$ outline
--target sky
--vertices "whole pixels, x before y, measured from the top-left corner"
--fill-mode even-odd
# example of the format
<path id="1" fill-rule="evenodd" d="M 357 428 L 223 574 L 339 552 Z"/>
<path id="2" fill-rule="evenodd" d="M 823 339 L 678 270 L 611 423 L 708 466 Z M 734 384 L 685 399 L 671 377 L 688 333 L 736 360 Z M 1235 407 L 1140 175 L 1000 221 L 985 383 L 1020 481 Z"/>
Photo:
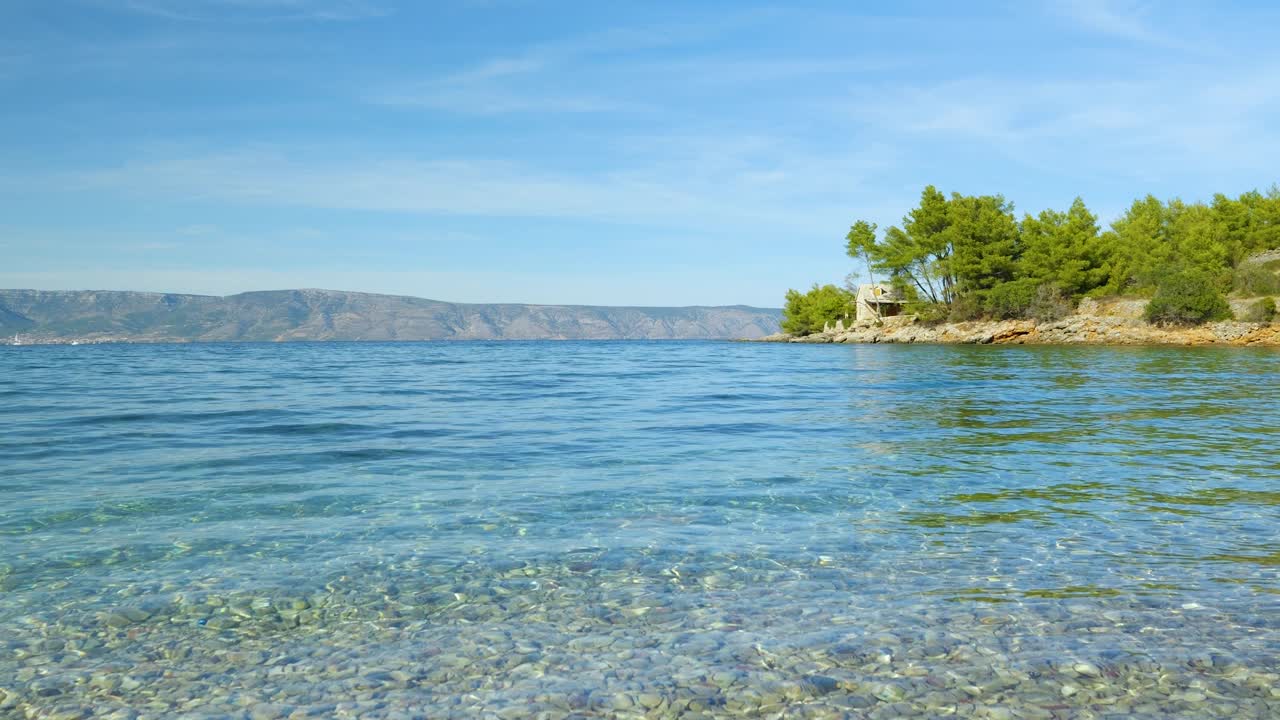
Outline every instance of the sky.
<path id="1" fill-rule="evenodd" d="M 1003 194 L 1020 213 L 1065 208 L 1078 195 L 1107 223 L 1141 195 L 1202 200 L 1280 183 L 1280 6 L 1267 2 L 1131 2 L 1124 0 L 949 2 L 557 2 L 550 0 L 3 0 L 0 4 L 0 288 L 120 289 L 211 294 L 303 287 L 401 294 L 460 302 L 637 305 L 780 305 L 786 289 L 844 280 L 857 264 L 844 255 L 844 235 L 854 220 L 897 225 L 927 184 L 966 194 Z"/>

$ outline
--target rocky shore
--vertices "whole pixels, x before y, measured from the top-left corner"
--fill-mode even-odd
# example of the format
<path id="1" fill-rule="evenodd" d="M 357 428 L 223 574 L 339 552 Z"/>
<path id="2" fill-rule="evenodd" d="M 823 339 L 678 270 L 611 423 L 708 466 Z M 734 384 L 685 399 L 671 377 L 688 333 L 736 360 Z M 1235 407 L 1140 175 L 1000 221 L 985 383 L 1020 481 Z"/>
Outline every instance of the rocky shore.
<path id="1" fill-rule="evenodd" d="M 1162 327 L 1149 324 L 1141 317 L 1147 301 L 1138 299 L 1115 299 L 1104 301 L 1084 299 L 1075 314 L 1059 320 L 1047 322 L 1026 320 L 980 321 L 931 325 L 920 323 L 912 316 L 886 318 L 881 324 L 863 323 L 845 327 L 841 324 L 807 336 L 796 336 L 785 333 L 771 335 L 759 340 L 767 342 L 822 343 L 926 343 L 949 344 L 1022 344 L 1187 345 L 1280 346 L 1280 324 L 1236 321 L 1215 322 L 1196 327 Z M 1244 303 L 1232 303 L 1237 314 L 1242 315 Z"/>

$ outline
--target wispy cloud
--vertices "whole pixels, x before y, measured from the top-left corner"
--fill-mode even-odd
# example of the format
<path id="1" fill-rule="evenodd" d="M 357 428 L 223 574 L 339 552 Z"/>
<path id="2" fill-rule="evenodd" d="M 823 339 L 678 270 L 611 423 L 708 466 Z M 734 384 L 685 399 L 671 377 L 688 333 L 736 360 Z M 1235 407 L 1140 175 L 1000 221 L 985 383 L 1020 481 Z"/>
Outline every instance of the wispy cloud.
<path id="1" fill-rule="evenodd" d="M 495 61 L 463 72 L 436 80 L 405 84 L 381 90 L 365 97 L 370 103 L 392 107 L 433 109 L 462 114 L 489 115 L 536 112 L 549 113 L 591 113 L 641 110 L 641 105 L 589 94 L 571 93 L 529 87 L 517 77 L 534 75 L 539 71 L 535 62 Z M 492 67 L 505 64 L 513 66 L 500 72 Z"/>
<path id="2" fill-rule="evenodd" d="M 382 5 L 371 0 L 127 0 L 121 4 L 111 4 L 110 7 L 164 19 L 188 22 L 232 21 L 240 22 L 289 21 L 350 21 L 386 16 L 390 11 Z"/>
<path id="3" fill-rule="evenodd" d="M 877 92 L 878 103 L 854 100 L 852 113 L 887 136 L 927 138 L 982 144 L 1025 165 L 1045 167 L 1049 165 L 1078 166 L 1085 157 L 1095 170 L 1138 176 L 1186 165 L 1216 171 L 1259 171 L 1280 162 L 1280 134 L 1268 119 L 1280 108 L 1280 79 L 1274 66 L 1245 70 L 1224 81 L 1220 67 L 1211 72 L 1180 66 L 1158 76 L 1050 81 L 981 77 Z"/>
<path id="4" fill-rule="evenodd" d="M 555 76 L 593 54 L 616 48 L 619 38 L 606 42 L 601 37 L 536 47 L 517 55 L 487 59 L 445 75 L 414 81 L 405 81 L 386 86 L 366 95 L 365 100 L 374 104 L 398 107 L 434 109 L 463 114 L 490 115 L 530 112 L 567 113 L 592 113 L 639 109 L 636 104 L 582 91 L 567 92 L 560 88 Z"/>
<path id="5" fill-rule="evenodd" d="M 840 48 L 791 49 L 765 54 L 749 51 L 726 54 L 707 51 L 719 42 L 739 42 L 742 36 L 753 36 L 779 20 L 777 10 L 746 7 L 739 13 L 640 27 L 615 28 L 518 47 L 502 55 L 478 59 L 446 72 L 377 85 L 361 97 L 372 104 L 406 108 L 426 108 L 463 114 L 652 112 L 714 107 L 718 101 L 705 97 L 708 92 L 741 104 L 749 92 L 788 96 L 811 91 L 822 83 L 850 82 L 911 64 L 900 56 L 852 55 Z"/>
<path id="6" fill-rule="evenodd" d="M 826 56 L 811 56 L 762 58 L 702 57 L 634 64 L 634 71 L 658 78 L 680 77 L 682 83 L 719 86 L 739 90 L 744 86 L 758 86 L 807 80 L 856 79 L 921 64 L 898 57 L 884 57 L 852 59 L 836 55 Z"/>
<path id="7" fill-rule="evenodd" d="M 75 176 L 81 186 L 147 195 L 184 195 L 195 199 L 286 206 L 437 214 L 608 218 L 623 215 L 634 217 L 620 201 L 624 191 L 648 198 L 659 191 L 623 181 L 587 180 L 542 172 L 506 161 L 435 161 L 417 162 L 380 157 L 343 161 L 301 158 L 282 152 L 259 148 L 240 152 L 177 156 L 131 161 L 117 167 L 80 173 Z M 679 198 L 667 196 L 664 200 L 678 204 Z"/>
<path id="8" fill-rule="evenodd" d="M 771 60 L 745 59 L 693 58 L 681 60 L 630 60 L 624 63 L 595 62 L 589 70 L 583 70 L 577 58 L 537 53 L 525 56 L 491 59 L 439 78 L 385 87 L 364 98 L 374 104 L 405 107 L 422 107 L 466 114 L 490 115 L 523 112 L 573 113 L 649 112 L 661 109 L 663 92 L 687 93 L 690 88 L 742 93 L 746 87 L 775 92 L 791 83 L 844 77 L 850 81 L 905 64 L 891 59 L 854 61 L 831 58 L 778 58 Z M 584 83 L 608 90 L 564 92 L 560 87 Z M 671 78 L 680 78 L 680 85 L 670 88 Z"/>
<path id="9" fill-rule="evenodd" d="M 1089 31 L 1139 44 L 1178 50 L 1204 50 L 1164 30 L 1159 29 L 1152 18 L 1152 4 L 1148 2 L 1136 2 L 1132 0 L 1067 0 L 1063 2 L 1050 2 L 1049 7 L 1051 12 Z"/>
<path id="10" fill-rule="evenodd" d="M 652 109 L 651 103 L 624 96 L 629 89 L 617 79 L 622 75 L 632 79 L 645 64 L 635 59 L 634 54 L 691 43 L 721 31 L 726 23 L 713 24 L 605 30 L 577 37 L 533 45 L 507 55 L 480 60 L 449 73 L 426 78 L 402 80 L 380 86 L 362 97 L 368 103 L 396 107 L 435 109 L 462 114 L 487 115 L 536 112 L 567 113 L 637 112 Z"/>
<path id="11" fill-rule="evenodd" d="M 560 172 L 516 162 L 472 158 L 422 161 L 358 153 L 339 158 L 330 148 L 304 150 L 258 147 L 232 152 L 183 152 L 141 153 L 121 165 L 47 176 L 46 186 L 71 191 L 122 193 L 129 196 L 246 205 L 464 216 L 560 218 L 721 231 L 735 226 L 784 228 L 791 232 L 822 232 L 834 222 L 837 228 L 863 181 L 889 162 L 883 151 L 810 153 L 780 139 L 671 138 L 650 144 L 646 155 L 624 155 L 611 168 L 585 173 Z M 645 142 L 639 137 L 631 143 L 638 148 Z"/>

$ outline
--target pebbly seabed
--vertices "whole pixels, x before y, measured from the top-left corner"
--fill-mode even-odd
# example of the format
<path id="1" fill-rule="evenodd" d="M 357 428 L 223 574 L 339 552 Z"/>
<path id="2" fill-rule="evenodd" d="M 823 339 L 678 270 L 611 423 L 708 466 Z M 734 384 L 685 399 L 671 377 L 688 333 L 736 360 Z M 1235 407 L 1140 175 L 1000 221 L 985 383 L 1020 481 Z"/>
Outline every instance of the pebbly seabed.
<path id="1" fill-rule="evenodd" d="M 993 718 L 1273 716 L 1280 701 L 1274 662 L 1274 618 L 1196 605 L 1099 597 L 1086 588 L 1032 602 L 999 602 L 998 598 L 923 596 L 889 610 L 886 598 L 857 598 L 875 578 L 851 578 L 855 558 L 825 558 L 794 568 L 765 557 L 706 558 L 610 557 L 585 551 L 546 566 L 518 563 L 419 564 L 406 557 L 391 570 L 373 569 L 326 583 L 312 592 L 201 592 L 195 588 L 148 588 L 96 613 L 22 616 L 7 641 L 5 709 L 36 717 L 499 717 L 625 716 L 658 717 L 962 715 Z M 848 602 L 796 603 L 832 593 L 849 593 Z"/>
<path id="2" fill-rule="evenodd" d="M 1280 500 L 1276 488 L 1280 411 L 1264 389 L 1280 369 L 1280 356 L 1267 350 L 1062 347 L 784 346 L 722 343 L 428 343 L 391 345 L 261 345 L 48 347 L 0 349 L 0 466 L 0 718 L 530 717 L 1273 717 L 1280 713 Z"/>

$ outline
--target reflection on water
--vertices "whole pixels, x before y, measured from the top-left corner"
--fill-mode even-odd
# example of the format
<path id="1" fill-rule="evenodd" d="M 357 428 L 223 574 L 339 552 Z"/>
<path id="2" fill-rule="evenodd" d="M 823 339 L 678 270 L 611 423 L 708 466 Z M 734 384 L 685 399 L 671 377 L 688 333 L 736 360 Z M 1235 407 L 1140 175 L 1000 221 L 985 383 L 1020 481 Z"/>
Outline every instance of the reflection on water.
<path id="1" fill-rule="evenodd" d="M 436 717 L 691 716 L 1273 717 L 1279 714 L 1280 408 L 1271 396 L 1280 359 L 1273 351 L 1168 348 L 810 347 L 708 343 L 391 344 L 0 348 L 0 490 L 0 716 Z"/>

